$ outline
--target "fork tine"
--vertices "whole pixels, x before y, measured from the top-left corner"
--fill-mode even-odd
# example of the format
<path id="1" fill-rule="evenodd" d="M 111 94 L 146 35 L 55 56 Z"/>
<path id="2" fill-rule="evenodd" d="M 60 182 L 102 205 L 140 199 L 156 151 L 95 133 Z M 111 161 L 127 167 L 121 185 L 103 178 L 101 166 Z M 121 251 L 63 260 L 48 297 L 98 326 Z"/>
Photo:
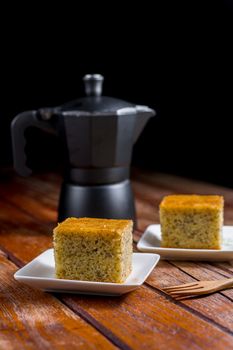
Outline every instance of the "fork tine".
<path id="1" fill-rule="evenodd" d="M 198 282 L 191 282 L 193 283 L 188 283 L 180 285 L 178 285 L 167 287 L 161 288 L 165 291 L 169 291 L 170 289 L 179 288 L 183 288 L 190 287 L 194 286 L 198 284 Z"/>
<path id="2" fill-rule="evenodd" d="M 177 296 L 181 295 L 185 295 L 196 294 L 204 292 L 204 288 L 203 286 L 195 289 L 193 289 L 189 290 L 189 289 L 182 291 L 174 291 L 168 293 L 173 296 L 173 295 L 177 295 Z"/>
<path id="3" fill-rule="evenodd" d="M 203 288 L 203 286 L 202 286 L 197 283 L 196 285 L 192 286 L 190 286 L 182 288 L 175 288 L 168 290 L 164 291 L 169 294 L 172 292 L 190 291 L 197 290 L 195 289 Z"/>

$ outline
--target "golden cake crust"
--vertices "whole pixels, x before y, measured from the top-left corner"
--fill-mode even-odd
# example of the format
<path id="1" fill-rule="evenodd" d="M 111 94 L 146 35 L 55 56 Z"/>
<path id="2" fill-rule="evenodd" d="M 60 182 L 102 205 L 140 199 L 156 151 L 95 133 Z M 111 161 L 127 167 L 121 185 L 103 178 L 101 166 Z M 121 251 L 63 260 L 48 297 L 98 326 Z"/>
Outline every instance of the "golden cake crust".
<path id="1" fill-rule="evenodd" d="M 223 205 L 224 201 L 222 196 L 214 195 L 168 195 L 170 196 L 165 196 L 160 204 L 160 209 L 184 209 L 182 210 L 189 209 L 214 209 L 219 210 L 223 208 Z"/>
<path id="2" fill-rule="evenodd" d="M 74 234 L 79 233 L 77 234 L 83 233 L 83 235 L 88 235 L 97 234 L 102 235 L 121 234 L 127 227 L 132 225 L 132 221 L 130 220 L 103 219 L 97 218 L 77 218 L 71 217 L 60 223 L 58 225 L 54 230 L 54 233 L 59 234 Z"/>

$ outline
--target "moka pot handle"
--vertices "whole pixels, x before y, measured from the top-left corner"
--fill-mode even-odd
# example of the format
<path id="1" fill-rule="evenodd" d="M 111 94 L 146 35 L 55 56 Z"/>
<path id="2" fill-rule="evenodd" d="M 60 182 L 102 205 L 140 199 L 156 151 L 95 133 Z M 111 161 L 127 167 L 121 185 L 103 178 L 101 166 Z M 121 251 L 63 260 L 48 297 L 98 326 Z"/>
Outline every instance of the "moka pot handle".
<path id="1" fill-rule="evenodd" d="M 26 164 L 27 159 L 26 155 L 25 150 L 26 143 L 25 132 L 28 127 L 37 127 L 45 131 L 54 132 L 55 130 L 49 119 L 50 119 L 51 115 L 44 113 L 43 115 L 45 119 L 47 115 L 48 116 L 47 120 L 41 119 L 41 114 L 34 110 L 30 111 L 26 111 L 17 115 L 13 120 L 11 124 L 12 145 L 14 169 L 22 176 L 28 176 L 33 172 Z"/>

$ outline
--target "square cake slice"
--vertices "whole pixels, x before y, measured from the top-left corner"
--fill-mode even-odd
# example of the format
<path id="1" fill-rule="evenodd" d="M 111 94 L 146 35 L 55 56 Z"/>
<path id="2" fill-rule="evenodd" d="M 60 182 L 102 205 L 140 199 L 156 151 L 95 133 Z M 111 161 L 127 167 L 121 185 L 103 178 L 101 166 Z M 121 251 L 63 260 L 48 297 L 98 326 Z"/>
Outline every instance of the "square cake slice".
<path id="1" fill-rule="evenodd" d="M 54 230 L 54 245 L 55 265 L 56 277 L 64 279 L 73 279 L 91 281 L 95 281 L 123 283 L 131 272 L 132 266 L 132 232 L 133 222 L 129 220 L 97 219 L 93 218 L 68 218 L 57 226 Z"/>
<path id="2" fill-rule="evenodd" d="M 202 249 L 221 249 L 221 235 L 223 220 L 223 206 L 224 204 L 223 197 L 215 195 L 172 195 L 164 197 L 160 205 L 160 219 L 162 235 L 161 247 L 179 248 Z"/>

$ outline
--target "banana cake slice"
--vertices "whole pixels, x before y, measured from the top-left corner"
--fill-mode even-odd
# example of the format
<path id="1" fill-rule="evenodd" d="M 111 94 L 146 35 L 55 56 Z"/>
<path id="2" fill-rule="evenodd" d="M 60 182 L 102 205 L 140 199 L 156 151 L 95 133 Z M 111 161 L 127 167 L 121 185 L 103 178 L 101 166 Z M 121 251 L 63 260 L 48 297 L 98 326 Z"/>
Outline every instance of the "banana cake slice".
<path id="1" fill-rule="evenodd" d="M 160 204 L 160 219 L 162 235 L 161 247 L 179 248 L 202 249 L 221 249 L 221 235 L 223 220 L 223 208 L 224 202 L 222 196 L 212 195 L 170 195 L 165 197 Z"/>
<path id="2" fill-rule="evenodd" d="M 55 267 L 56 277 L 63 279 L 73 279 L 91 281 L 112 282 L 123 283 L 131 272 L 132 266 L 132 232 L 133 222 L 130 220 L 98 219 L 94 218 L 68 218 L 57 226 L 54 230 L 54 245 Z"/>

